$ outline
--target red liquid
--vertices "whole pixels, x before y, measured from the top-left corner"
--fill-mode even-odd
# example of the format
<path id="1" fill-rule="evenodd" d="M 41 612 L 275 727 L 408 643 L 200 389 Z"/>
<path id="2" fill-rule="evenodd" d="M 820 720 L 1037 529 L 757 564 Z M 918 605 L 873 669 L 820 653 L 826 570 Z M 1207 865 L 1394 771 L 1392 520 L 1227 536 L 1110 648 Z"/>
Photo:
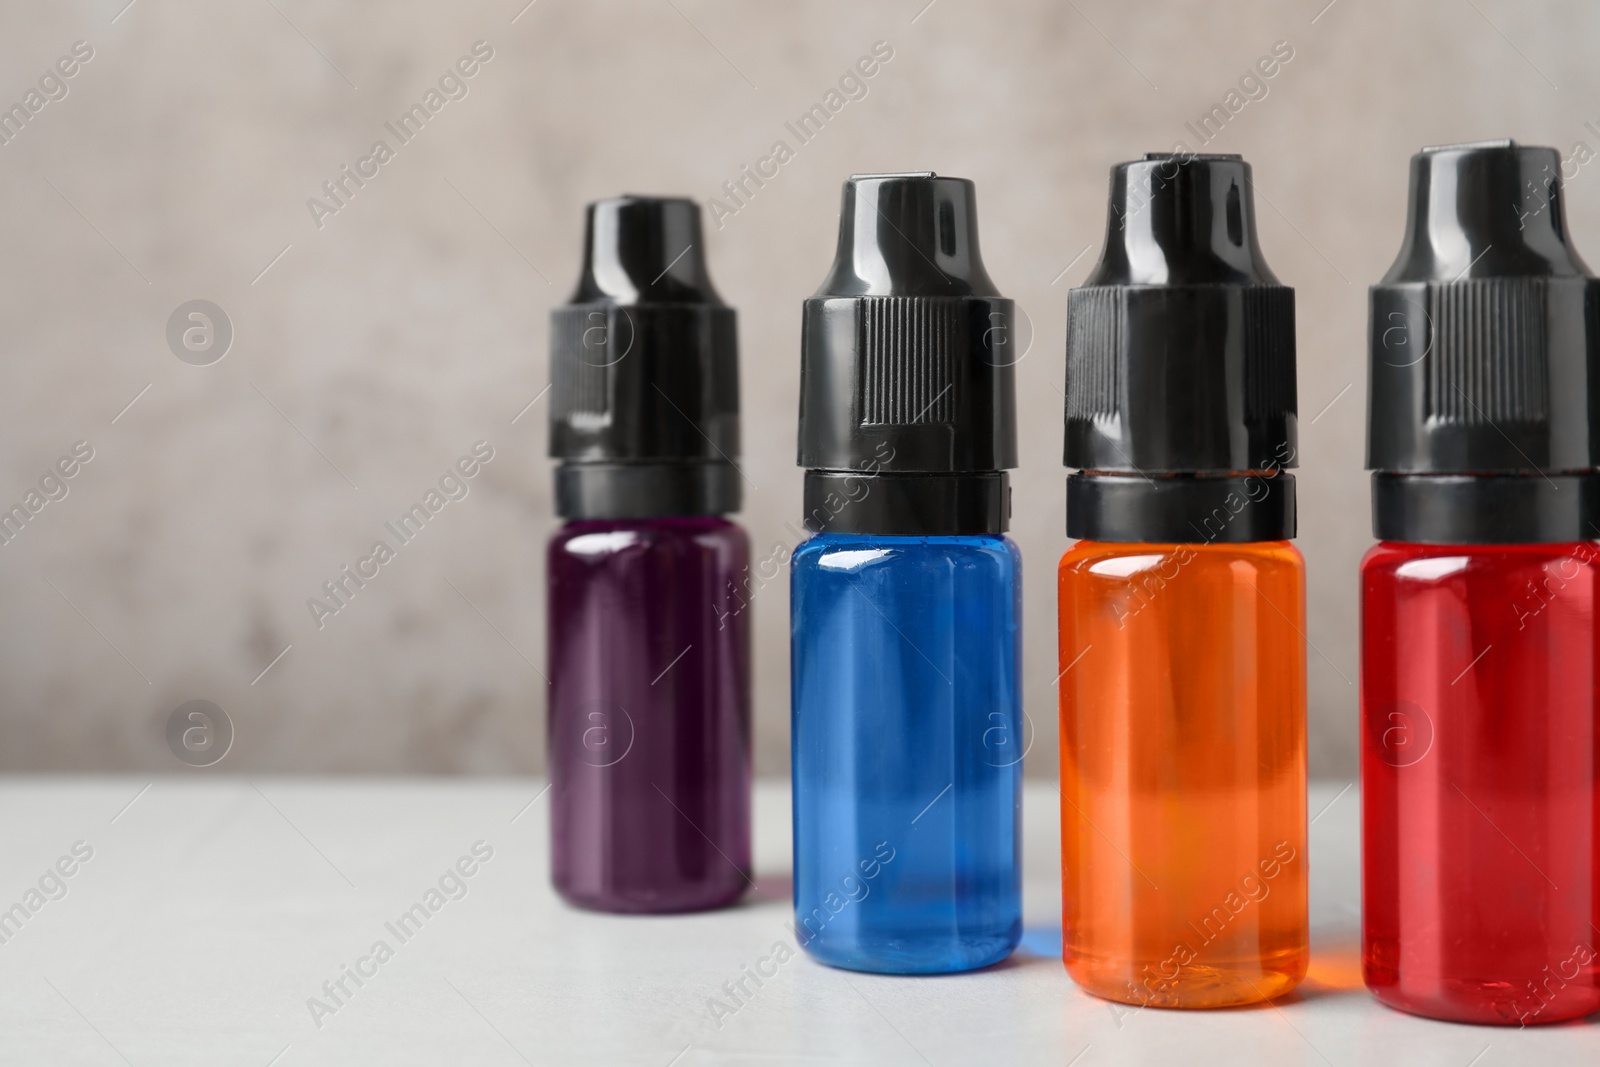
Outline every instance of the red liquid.
<path id="1" fill-rule="evenodd" d="M 1592 544 L 1452 546 L 1381 543 L 1362 563 L 1363 969 L 1367 987 L 1385 1004 L 1428 1017 L 1474 1023 L 1529 1025 L 1576 1018 L 1600 1009 L 1600 736 L 1597 732 L 1596 655 L 1600 634 L 1596 611 L 1600 548 Z"/>

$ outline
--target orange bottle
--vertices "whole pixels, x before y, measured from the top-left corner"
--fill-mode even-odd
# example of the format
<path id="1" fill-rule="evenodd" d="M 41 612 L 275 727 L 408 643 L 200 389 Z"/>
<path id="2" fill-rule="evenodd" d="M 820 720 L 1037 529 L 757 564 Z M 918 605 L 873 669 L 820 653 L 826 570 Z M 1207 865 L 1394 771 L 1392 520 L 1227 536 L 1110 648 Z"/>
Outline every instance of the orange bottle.
<path id="1" fill-rule="evenodd" d="M 1064 960 L 1073 979 L 1091 994 L 1143 1007 L 1203 1008 L 1239 1005 L 1281 996 L 1302 980 L 1308 963 L 1306 816 L 1304 564 L 1293 545 L 1295 429 L 1293 295 L 1267 270 L 1256 243 L 1248 166 L 1237 156 L 1154 155 L 1114 168 L 1107 249 L 1088 282 L 1069 297 L 1067 420 L 1068 534 L 1079 539 L 1058 567 Z"/>

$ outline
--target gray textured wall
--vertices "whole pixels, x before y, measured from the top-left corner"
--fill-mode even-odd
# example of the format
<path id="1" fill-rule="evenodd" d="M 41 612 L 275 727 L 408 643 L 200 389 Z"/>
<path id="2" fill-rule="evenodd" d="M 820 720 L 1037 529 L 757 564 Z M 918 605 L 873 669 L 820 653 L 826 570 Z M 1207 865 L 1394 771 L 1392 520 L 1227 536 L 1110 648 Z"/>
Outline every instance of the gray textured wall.
<path id="1" fill-rule="evenodd" d="M 1231 3 L 737 3 L 732 0 L 344 3 L 303 0 L 96 0 L 0 10 L 0 103 L 38 107 L 0 151 L 0 503 L 20 502 L 79 440 L 94 453 L 0 552 L 0 768 L 179 768 L 162 735 L 171 710 L 188 699 L 211 699 L 231 716 L 237 737 L 220 770 L 529 771 L 542 765 L 542 544 L 552 527 L 542 427 L 546 315 L 575 279 L 583 203 L 625 191 L 683 193 L 705 201 L 784 138 L 796 156 L 708 237 L 714 278 L 741 315 L 748 523 L 759 554 L 787 538 L 801 483 L 793 462 L 799 306 L 830 262 L 841 178 L 853 171 L 931 168 L 977 181 L 985 259 L 994 278 L 1030 315 L 1037 338 L 1020 367 L 1021 454 L 1015 534 L 1027 561 L 1026 704 L 1039 729 L 1030 770 L 1054 773 L 1054 563 L 1064 545 L 1060 418 L 1065 291 L 1086 275 L 1101 241 L 1107 166 L 1181 140 L 1281 40 L 1294 54 L 1206 147 L 1244 153 L 1256 165 L 1262 242 L 1275 271 L 1299 292 L 1302 548 L 1309 560 L 1312 769 L 1346 777 L 1354 767 L 1357 560 L 1370 539 L 1362 458 L 1364 291 L 1398 249 L 1407 158 L 1421 144 L 1494 137 L 1600 149 L 1595 5 L 1459 0 L 1389 5 L 1360 0 Z M 481 439 L 495 456 L 432 524 L 320 631 L 305 603 Z M 780 773 L 787 764 L 787 594 L 777 583 L 756 604 L 758 768 Z M 183 363 L 168 346 L 168 317 L 193 298 L 220 305 L 235 333 L 225 358 L 206 367 Z M 894 55 L 811 143 L 795 146 L 785 128 L 881 40 Z M 403 146 L 385 129 L 481 40 L 493 50 L 415 138 Z M 337 212 L 314 217 L 306 202 L 383 138 L 395 153 Z M 1580 245 L 1600 256 L 1600 177 L 1574 161 L 1569 217 Z M 49 76 L 80 40 L 94 52 L 69 78 Z"/>

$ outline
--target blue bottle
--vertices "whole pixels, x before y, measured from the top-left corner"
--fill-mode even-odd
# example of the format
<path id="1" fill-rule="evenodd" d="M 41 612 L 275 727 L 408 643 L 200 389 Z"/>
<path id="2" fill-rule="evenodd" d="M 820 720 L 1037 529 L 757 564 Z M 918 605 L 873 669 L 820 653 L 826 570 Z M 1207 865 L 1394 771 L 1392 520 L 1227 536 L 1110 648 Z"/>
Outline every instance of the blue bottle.
<path id="1" fill-rule="evenodd" d="M 924 174 L 856 175 L 845 184 L 837 258 L 820 291 L 805 303 L 799 462 L 805 469 L 805 524 L 813 533 L 792 558 L 792 633 L 795 931 L 798 942 L 822 963 L 862 971 L 905 974 L 955 972 L 989 965 L 1008 957 L 1020 938 L 1020 796 L 1023 737 L 1019 682 L 1020 556 L 1004 534 L 1010 509 L 1006 469 L 1015 466 L 1012 302 L 1000 296 L 980 261 L 971 181 Z"/>

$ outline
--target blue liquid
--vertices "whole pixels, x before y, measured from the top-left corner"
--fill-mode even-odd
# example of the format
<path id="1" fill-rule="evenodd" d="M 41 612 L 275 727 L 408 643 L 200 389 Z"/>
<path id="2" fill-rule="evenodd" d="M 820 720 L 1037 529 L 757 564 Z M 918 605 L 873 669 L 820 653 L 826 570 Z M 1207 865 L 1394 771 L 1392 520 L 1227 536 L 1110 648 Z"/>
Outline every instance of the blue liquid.
<path id="1" fill-rule="evenodd" d="M 812 956 L 832 966 L 884 973 L 942 973 L 982 967 L 1008 957 L 1020 939 L 1020 792 L 1024 741 L 1019 687 L 1020 556 L 1005 537 L 901 537 L 823 533 L 797 547 L 792 562 L 793 755 L 796 937 Z"/>

